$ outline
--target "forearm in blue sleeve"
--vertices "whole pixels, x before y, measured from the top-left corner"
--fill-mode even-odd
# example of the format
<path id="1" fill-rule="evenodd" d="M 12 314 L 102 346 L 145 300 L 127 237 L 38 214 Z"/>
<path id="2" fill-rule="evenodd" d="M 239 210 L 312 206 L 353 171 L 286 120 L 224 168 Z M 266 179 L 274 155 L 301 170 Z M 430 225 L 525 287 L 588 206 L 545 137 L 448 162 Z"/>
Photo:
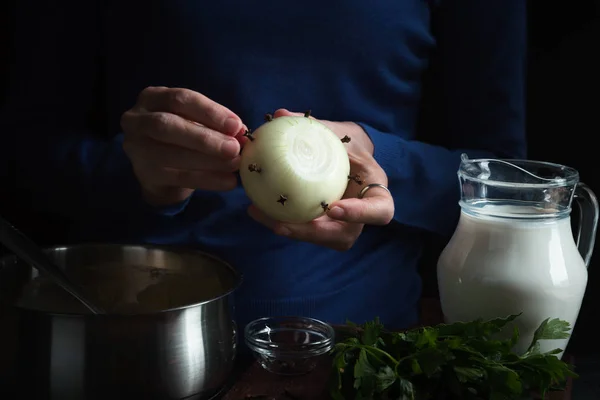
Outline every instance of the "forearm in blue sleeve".
<path id="1" fill-rule="evenodd" d="M 111 140 L 97 137 L 82 130 L 70 132 L 66 130 L 44 130 L 42 125 L 33 130 L 31 122 L 28 126 L 22 124 L 11 131 L 16 133 L 12 141 L 3 141 L 13 145 L 1 147 L 0 154 L 6 159 L 12 159 L 17 189 L 23 192 L 29 198 L 30 205 L 39 211 L 47 212 L 70 219 L 74 219 L 93 214 L 100 215 L 126 213 L 146 214 L 153 213 L 169 216 L 179 213 L 188 202 L 161 208 L 152 208 L 142 200 L 140 186 L 133 172 L 131 165 L 122 148 L 122 134 L 117 135 Z"/>
<path id="2" fill-rule="evenodd" d="M 375 146 L 375 152 L 374 157 L 386 172 L 389 180 L 388 186 L 395 200 L 395 211 L 394 220 L 399 223 L 442 235 L 448 235 L 454 229 L 458 210 L 459 190 L 457 171 L 459 167 L 461 153 L 466 153 L 470 158 L 489 157 L 495 157 L 492 152 L 474 149 L 460 149 L 450 150 L 446 148 L 417 141 L 409 141 L 395 135 L 378 131 L 362 124 L 364 128 L 370 136 Z"/>
<path id="3" fill-rule="evenodd" d="M 452 234 L 458 217 L 460 192 L 456 173 L 459 167 L 461 154 L 466 153 L 470 158 L 489 157 L 521 158 L 526 156 L 525 117 L 526 18 L 525 2 L 521 0 L 447 0 L 440 3 L 433 28 L 438 38 L 438 51 L 435 68 L 439 71 L 433 87 L 440 105 L 433 117 L 440 120 L 437 146 L 418 140 L 407 140 L 391 132 L 383 132 L 367 125 L 361 124 L 373 141 L 375 148 L 374 156 L 388 175 L 390 188 L 395 200 L 395 221 L 431 232 L 446 235 Z"/>

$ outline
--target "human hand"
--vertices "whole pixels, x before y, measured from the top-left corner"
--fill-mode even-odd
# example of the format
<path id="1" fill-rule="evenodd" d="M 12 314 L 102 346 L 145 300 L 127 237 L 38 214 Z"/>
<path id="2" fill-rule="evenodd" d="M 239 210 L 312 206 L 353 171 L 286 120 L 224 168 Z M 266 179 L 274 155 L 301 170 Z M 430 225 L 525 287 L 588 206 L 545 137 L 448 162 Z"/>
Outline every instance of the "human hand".
<path id="1" fill-rule="evenodd" d="M 284 223 L 271 219 L 254 206 L 250 206 L 248 212 L 253 219 L 271 229 L 277 234 L 301 241 L 309 242 L 342 251 L 350 249 L 361 234 L 365 224 L 376 225 L 386 225 L 392 220 L 394 213 L 394 205 L 393 198 L 387 190 L 378 186 L 370 186 L 366 189 L 367 185 L 372 184 L 388 185 L 387 175 L 373 157 L 373 145 L 368 136 L 360 126 L 351 122 L 337 122 L 318 120 L 333 131 L 340 139 L 347 135 L 351 140 L 347 147 L 351 166 L 351 175 L 354 179 L 350 181 L 342 200 L 332 203 L 325 215 L 305 224 Z M 275 111 L 274 118 L 289 115 L 303 115 L 303 113 L 292 113 L 283 109 Z M 364 197 L 360 198 L 361 189 Z"/>
<path id="2" fill-rule="evenodd" d="M 166 205 L 184 201 L 197 189 L 219 191 L 231 190 L 237 186 L 237 180 L 234 172 L 239 169 L 240 153 L 240 143 L 245 139 L 242 135 L 247 130 L 240 118 L 230 110 L 199 93 L 187 89 L 159 87 L 148 87 L 140 93 L 136 105 L 122 115 L 121 124 L 124 131 L 124 150 L 132 162 L 134 172 L 140 183 L 145 197 L 148 202 L 155 205 Z"/>

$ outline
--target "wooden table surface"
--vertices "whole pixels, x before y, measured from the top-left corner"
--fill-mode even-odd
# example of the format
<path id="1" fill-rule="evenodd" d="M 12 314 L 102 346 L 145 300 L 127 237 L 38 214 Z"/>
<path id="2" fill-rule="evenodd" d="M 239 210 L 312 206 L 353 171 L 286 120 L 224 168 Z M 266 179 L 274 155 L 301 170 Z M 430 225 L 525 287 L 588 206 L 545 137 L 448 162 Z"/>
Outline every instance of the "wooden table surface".
<path id="1" fill-rule="evenodd" d="M 327 357 L 322 357 L 315 370 L 306 375 L 291 377 L 280 376 L 270 373 L 255 363 L 245 370 L 238 380 L 221 400 L 330 400 L 327 389 L 329 376 L 331 369 L 331 360 Z M 547 396 L 545 400 L 571 400 L 571 384 L 569 380 L 566 391 L 552 392 Z"/>
<path id="2" fill-rule="evenodd" d="M 329 400 L 327 387 L 331 368 L 331 360 L 329 356 L 323 356 L 319 361 L 315 370 L 306 375 L 289 377 L 277 375 L 264 370 L 258 363 L 252 363 L 242 371 L 236 382 L 224 396 L 222 400 Z M 438 299 L 427 299 L 422 302 L 421 325 L 434 325 L 442 322 L 442 314 Z M 571 400 L 571 389 L 572 383 L 570 379 L 565 391 L 549 393 L 546 400 Z M 573 362 L 571 357 L 566 354 L 567 361 Z"/>

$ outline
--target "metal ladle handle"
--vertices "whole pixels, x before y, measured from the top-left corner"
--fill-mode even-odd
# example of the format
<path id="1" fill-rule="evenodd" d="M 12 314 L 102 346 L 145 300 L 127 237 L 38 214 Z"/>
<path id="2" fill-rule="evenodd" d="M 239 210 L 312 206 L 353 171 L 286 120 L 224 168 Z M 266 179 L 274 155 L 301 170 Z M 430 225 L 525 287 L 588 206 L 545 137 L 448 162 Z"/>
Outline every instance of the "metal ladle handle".
<path id="1" fill-rule="evenodd" d="M 6 220 L 0 217 L 0 242 L 19 258 L 37 269 L 46 273 L 54 283 L 58 285 L 68 292 L 78 300 L 94 314 L 103 314 L 104 312 L 101 308 L 90 302 L 81 291 L 55 263 L 33 242 Z"/>

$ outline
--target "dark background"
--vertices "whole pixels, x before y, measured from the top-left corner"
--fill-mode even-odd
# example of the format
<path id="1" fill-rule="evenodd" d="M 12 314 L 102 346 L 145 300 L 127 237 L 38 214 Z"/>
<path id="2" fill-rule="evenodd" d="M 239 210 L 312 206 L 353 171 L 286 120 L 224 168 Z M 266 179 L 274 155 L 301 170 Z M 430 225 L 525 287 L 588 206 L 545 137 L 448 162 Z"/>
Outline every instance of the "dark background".
<path id="1" fill-rule="evenodd" d="M 528 73 L 528 126 L 529 158 L 555 162 L 573 167 L 579 170 L 582 180 L 600 195 L 599 151 L 593 140 L 600 132 L 600 102 L 598 98 L 600 91 L 600 0 L 579 0 L 568 2 L 536 0 L 529 0 L 530 51 Z M 594 327 L 600 322 L 600 313 L 595 308 L 599 301 L 600 277 L 600 252 L 598 244 L 589 269 L 589 283 L 583 307 L 568 351 L 575 355 L 582 378 L 575 386 L 579 393 L 586 391 L 591 398 L 600 398 L 600 344 Z M 0 214 L 8 217 L 25 232 L 43 244 L 51 244 L 61 241 L 61 224 L 54 225 L 51 221 L 41 219 L 30 210 L 19 209 L 12 201 L 5 185 L 0 182 Z M 6 68 L 13 50 L 9 44 L 13 20 L 9 18 L 13 1 L 5 1 L 0 4 L 0 105 L 5 100 L 2 90 L 5 86 L 7 77 Z M 439 244 L 432 243 L 423 267 L 426 294 L 436 294 L 435 263 L 439 250 Z M 0 172 L 0 178 L 9 180 L 11 173 L 5 170 Z M 52 231 L 51 237 L 46 234 L 47 230 Z M 585 398 L 582 394 L 573 398 Z"/>

